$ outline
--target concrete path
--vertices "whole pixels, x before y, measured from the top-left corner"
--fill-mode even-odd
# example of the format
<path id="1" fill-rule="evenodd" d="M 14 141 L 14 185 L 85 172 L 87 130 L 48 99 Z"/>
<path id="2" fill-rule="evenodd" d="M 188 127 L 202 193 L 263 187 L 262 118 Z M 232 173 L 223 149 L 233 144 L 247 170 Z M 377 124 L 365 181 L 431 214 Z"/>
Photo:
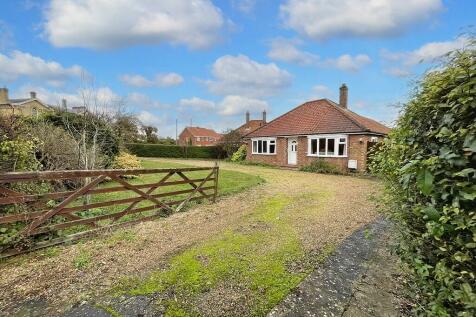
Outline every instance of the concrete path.
<path id="1" fill-rule="evenodd" d="M 334 255 L 328 258 L 325 263 L 315 270 L 274 309 L 269 313 L 268 317 L 294 316 L 292 317 L 310 316 L 401 316 L 395 292 L 398 286 L 393 274 L 398 272 L 396 259 L 388 251 L 389 224 L 381 219 L 375 223 L 365 226 L 350 236 L 339 246 Z"/>

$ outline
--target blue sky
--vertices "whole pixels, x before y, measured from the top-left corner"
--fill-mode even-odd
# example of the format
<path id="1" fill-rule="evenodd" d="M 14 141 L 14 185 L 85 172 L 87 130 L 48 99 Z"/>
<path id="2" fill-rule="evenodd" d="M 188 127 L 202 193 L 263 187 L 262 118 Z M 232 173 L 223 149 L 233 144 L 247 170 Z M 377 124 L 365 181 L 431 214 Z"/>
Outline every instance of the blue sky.
<path id="1" fill-rule="evenodd" d="M 2 0 L 0 15 L 0 86 L 9 87 L 11 98 L 22 98 L 34 89 L 40 98 L 51 104 L 57 104 L 65 97 L 70 107 L 81 104 L 80 90 L 94 88 L 102 102 L 113 104 L 121 101 L 146 124 L 158 126 L 160 136 L 175 136 L 175 119 L 179 121 L 179 130 L 190 123 L 222 131 L 239 126 L 244 120 L 244 112 L 249 109 L 255 119 L 266 108 L 269 120 L 308 100 L 322 98 L 338 99 L 338 88 L 342 82 L 348 84 L 350 109 L 390 125 L 398 113 L 394 105 L 407 101 L 413 82 L 441 56 L 450 50 L 461 48 L 468 43 L 464 34 L 476 21 L 476 2 L 471 0 L 361 0 L 287 0 L 283 1 L 261 0 L 223 0 L 219 1 L 197 0 L 55 0 L 47 1 L 19 0 Z"/>

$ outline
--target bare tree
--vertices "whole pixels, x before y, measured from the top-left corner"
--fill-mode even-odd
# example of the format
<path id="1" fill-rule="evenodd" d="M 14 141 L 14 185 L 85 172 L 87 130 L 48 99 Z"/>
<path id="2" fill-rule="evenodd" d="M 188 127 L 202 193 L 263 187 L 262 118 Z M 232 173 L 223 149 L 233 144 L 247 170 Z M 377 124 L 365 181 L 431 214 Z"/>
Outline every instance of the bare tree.
<path id="1" fill-rule="evenodd" d="M 112 160 L 119 150 L 118 145 L 118 140 L 114 134 L 113 127 L 114 118 L 124 109 L 124 103 L 122 99 L 106 95 L 94 87 L 93 82 L 89 85 L 81 87 L 80 94 L 81 106 L 75 107 L 77 114 L 66 113 L 63 118 L 63 122 L 65 129 L 75 142 L 78 165 L 79 169 L 91 170 L 106 167 Z M 83 186 L 91 182 L 91 178 L 86 178 Z M 90 196 L 86 195 L 85 203 L 90 203 Z"/>

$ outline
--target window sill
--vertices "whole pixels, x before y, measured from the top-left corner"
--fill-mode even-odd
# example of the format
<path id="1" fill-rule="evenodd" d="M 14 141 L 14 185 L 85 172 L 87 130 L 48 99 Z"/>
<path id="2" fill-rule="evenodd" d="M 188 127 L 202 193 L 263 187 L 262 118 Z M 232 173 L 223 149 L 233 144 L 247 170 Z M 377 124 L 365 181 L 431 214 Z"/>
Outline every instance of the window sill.
<path id="1" fill-rule="evenodd" d="M 252 153 L 252 155 L 265 155 L 269 156 L 276 155 L 276 153 L 271 154 L 269 153 Z"/>
<path id="2" fill-rule="evenodd" d="M 311 157 L 324 158 L 346 158 L 349 156 L 345 155 L 343 156 L 329 155 L 319 155 L 307 154 L 307 157 Z"/>

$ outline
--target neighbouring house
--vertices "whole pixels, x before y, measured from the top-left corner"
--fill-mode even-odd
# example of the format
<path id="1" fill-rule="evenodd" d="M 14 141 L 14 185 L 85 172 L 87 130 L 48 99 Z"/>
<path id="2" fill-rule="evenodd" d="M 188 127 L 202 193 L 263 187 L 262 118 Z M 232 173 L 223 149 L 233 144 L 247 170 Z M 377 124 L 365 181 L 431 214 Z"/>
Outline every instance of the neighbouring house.
<path id="1" fill-rule="evenodd" d="M 16 115 L 37 117 L 40 113 L 48 112 L 53 110 L 53 108 L 40 100 L 36 96 L 36 92 L 30 92 L 30 98 L 14 99 L 9 99 L 8 92 L 8 88 L 0 88 L 0 115 Z"/>
<path id="2" fill-rule="evenodd" d="M 202 146 L 211 146 L 216 145 L 218 141 L 222 138 L 222 135 L 218 133 L 211 129 L 204 128 L 198 127 L 186 127 L 180 134 L 178 140 L 178 145 L 187 146 L 185 145 Z"/>
<path id="3" fill-rule="evenodd" d="M 266 111 L 263 111 L 261 120 L 257 119 L 253 120 L 250 120 L 250 113 L 251 112 L 247 111 L 245 116 L 246 120 L 245 123 L 235 130 L 239 132 L 241 136 L 244 136 L 260 128 L 266 124 Z"/>
<path id="4" fill-rule="evenodd" d="M 338 104 L 328 99 L 321 99 L 307 102 L 295 108 L 245 136 L 248 145 L 247 160 L 261 162 L 281 166 L 301 167 L 309 164 L 316 159 L 322 159 L 337 166 L 340 170 L 348 170 L 364 171 L 367 167 L 367 156 L 369 148 L 384 138 L 389 133 L 390 129 L 384 125 L 372 119 L 359 115 L 348 109 L 347 103 L 348 97 L 348 89 L 345 84 L 340 87 L 340 99 Z"/>

